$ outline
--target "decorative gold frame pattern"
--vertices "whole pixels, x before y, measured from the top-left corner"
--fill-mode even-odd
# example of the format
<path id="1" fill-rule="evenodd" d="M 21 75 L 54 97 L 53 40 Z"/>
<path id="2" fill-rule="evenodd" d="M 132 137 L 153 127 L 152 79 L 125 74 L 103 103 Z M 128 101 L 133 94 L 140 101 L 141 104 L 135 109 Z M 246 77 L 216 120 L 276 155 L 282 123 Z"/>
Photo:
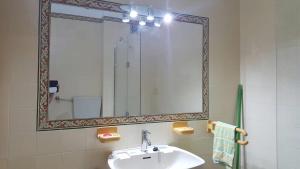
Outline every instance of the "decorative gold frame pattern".
<path id="1" fill-rule="evenodd" d="M 203 83 L 202 81 L 203 92 L 202 90 L 203 98 L 203 112 L 169 114 L 159 115 L 150 115 L 126 117 L 109 117 L 94 119 L 81 119 L 48 121 L 48 103 L 49 57 L 49 50 L 50 40 L 49 41 L 50 32 L 51 2 L 71 5 L 104 10 L 122 13 L 127 13 L 120 8 L 122 4 L 99 0 L 40 0 L 39 38 L 39 69 L 38 74 L 39 78 L 38 83 L 38 104 L 37 127 L 37 131 L 49 130 L 66 129 L 92 127 L 108 126 L 132 124 L 149 123 L 179 121 L 201 120 L 205 120 L 209 119 L 209 73 L 209 20 L 207 17 L 203 17 L 177 13 L 173 13 L 176 21 L 203 25 L 203 50 L 202 56 L 203 60 L 202 75 Z"/>

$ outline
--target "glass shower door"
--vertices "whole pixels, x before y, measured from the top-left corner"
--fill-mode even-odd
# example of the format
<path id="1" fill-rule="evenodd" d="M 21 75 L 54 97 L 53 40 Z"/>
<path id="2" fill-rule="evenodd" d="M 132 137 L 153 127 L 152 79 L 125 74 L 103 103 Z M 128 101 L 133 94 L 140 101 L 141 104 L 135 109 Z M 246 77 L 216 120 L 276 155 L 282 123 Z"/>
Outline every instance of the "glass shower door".
<path id="1" fill-rule="evenodd" d="M 115 93 L 114 100 L 114 108 L 115 116 L 139 116 L 141 107 L 140 101 L 141 99 L 141 78 L 140 74 L 141 66 L 140 62 L 141 58 L 140 53 L 140 37 L 139 33 L 132 33 L 125 37 L 121 37 L 117 43 L 115 50 L 114 61 L 115 59 L 115 84 L 114 89 Z"/>

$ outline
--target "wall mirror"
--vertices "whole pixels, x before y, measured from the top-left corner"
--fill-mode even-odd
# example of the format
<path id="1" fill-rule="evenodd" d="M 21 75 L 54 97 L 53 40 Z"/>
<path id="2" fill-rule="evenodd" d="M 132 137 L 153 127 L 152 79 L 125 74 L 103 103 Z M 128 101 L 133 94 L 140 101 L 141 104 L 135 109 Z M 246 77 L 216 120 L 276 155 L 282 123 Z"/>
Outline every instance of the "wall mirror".
<path id="1" fill-rule="evenodd" d="M 208 19 L 209 18 L 177 13 L 140 4 L 122 4 L 105 1 L 95 0 L 40 0 L 39 63 L 38 119 L 38 130 L 60 129 L 140 123 L 186 120 L 203 120 L 208 119 Z"/>

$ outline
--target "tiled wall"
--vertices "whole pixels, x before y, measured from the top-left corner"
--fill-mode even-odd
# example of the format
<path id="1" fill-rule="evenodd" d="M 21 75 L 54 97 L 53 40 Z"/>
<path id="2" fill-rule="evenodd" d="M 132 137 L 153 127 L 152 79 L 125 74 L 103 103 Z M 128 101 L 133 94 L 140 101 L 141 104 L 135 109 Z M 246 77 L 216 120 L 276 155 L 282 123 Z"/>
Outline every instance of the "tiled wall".
<path id="1" fill-rule="evenodd" d="M 195 136 L 178 136 L 172 133 L 170 127 L 172 123 L 165 123 L 134 125 L 120 126 L 120 132 L 123 137 L 121 141 L 109 144 L 101 144 L 95 138 L 96 128 L 57 131 L 39 132 L 35 130 L 36 124 L 38 49 L 38 0 L 2 0 L 0 7 L 0 18 L 1 22 L 0 31 L 0 55 L 0 139 L 0 169 L 106 169 L 106 159 L 111 150 L 136 146 L 140 145 L 140 129 L 148 129 L 152 132 L 151 139 L 154 144 L 169 144 L 181 147 L 202 156 L 207 160 L 207 164 L 203 168 L 207 169 L 222 168 L 212 164 L 211 159 L 212 137 L 205 132 L 206 121 L 200 121 L 190 122 L 196 130 Z M 239 81 L 239 0 L 211 0 L 189 1 L 175 0 L 169 2 L 170 7 L 184 11 L 210 17 L 210 118 L 227 122 L 233 122 L 233 117 L 236 87 Z M 167 1 L 158 1 L 152 1 L 155 5 L 165 5 Z"/>
<path id="2" fill-rule="evenodd" d="M 276 16 L 277 20 L 276 24 L 277 46 L 277 120 L 278 162 L 278 169 L 294 169 L 299 168 L 300 140 L 300 112 L 299 104 L 300 98 L 300 78 L 299 74 L 300 70 L 300 22 L 299 18 L 300 14 L 300 1 L 288 0 L 276 0 Z"/>
<path id="3" fill-rule="evenodd" d="M 294 169 L 299 168 L 300 139 L 299 134 L 300 130 L 299 101 L 300 95 L 299 91 L 300 87 L 299 68 L 300 61 L 299 57 L 300 27 L 299 15 L 300 1 L 290 0 L 253 0 L 255 1 L 241 0 L 241 77 L 245 87 L 245 91 L 246 95 L 245 99 L 246 127 L 250 134 L 248 138 L 250 142 L 246 149 L 246 166 L 250 169 Z"/>
<path id="4" fill-rule="evenodd" d="M 249 169 L 276 169 L 276 87 L 276 56 L 275 33 L 275 0 L 241 0 L 240 4 L 241 44 L 241 78 L 245 91 L 245 97 L 244 101 L 245 105 L 245 126 L 249 133 L 248 139 L 250 143 L 246 148 L 246 167 Z"/>

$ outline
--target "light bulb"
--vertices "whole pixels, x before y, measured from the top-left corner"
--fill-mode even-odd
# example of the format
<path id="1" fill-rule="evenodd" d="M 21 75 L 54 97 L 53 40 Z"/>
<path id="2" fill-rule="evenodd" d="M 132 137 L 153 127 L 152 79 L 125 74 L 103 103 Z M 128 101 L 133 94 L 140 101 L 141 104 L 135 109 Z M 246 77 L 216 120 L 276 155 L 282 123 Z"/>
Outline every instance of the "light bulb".
<path id="1" fill-rule="evenodd" d="M 168 13 L 164 15 L 164 19 L 163 17 L 165 23 L 171 23 L 173 19 L 173 16 L 169 13 Z"/>
<path id="2" fill-rule="evenodd" d="M 161 26 L 160 22 L 154 22 L 154 26 L 156 27 L 160 27 Z"/>
<path id="3" fill-rule="evenodd" d="M 131 21 L 127 18 L 123 18 L 122 21 L 122 22 L 127 23 Z"/>
<path id="4" fill-rule="evenodd" d="M 130 13 L 130 17 L 132 18 L 136 18 L 138 16 L 138 12 L 134 10 L 131 10 Z"/>
<path id="5" fill-rule="evenodd" d="M 150 15 L 148 15 L 147 18 L 148 21 L 153 21 L 154 20 L 154 16 Z"/>
<path id="6" fill-rule="evenodd" d="M 140 20 L 139 23 L 139 25 L 144 26 L 146 25 L 146 22 L 144 20 Z"/>
<path id="7" fill-rule="evenodd" d="M 126 23 L 130 22 L 130 20 L 128 16 L 124 15 L 123 14 L 122 22 Z"/>

